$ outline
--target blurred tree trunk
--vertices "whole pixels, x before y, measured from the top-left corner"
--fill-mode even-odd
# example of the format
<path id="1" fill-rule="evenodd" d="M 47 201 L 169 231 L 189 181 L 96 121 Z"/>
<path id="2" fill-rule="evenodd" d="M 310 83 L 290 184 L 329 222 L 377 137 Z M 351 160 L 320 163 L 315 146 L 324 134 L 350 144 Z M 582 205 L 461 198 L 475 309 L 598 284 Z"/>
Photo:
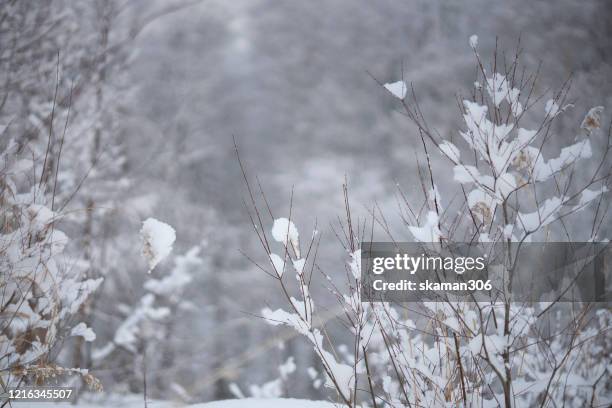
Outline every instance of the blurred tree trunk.
<path id="1" fill-rule="evenodd" d="M 99 35 L 99 45 L 98 54 L 93 68 L 97 70 L 97 75 L 92 75 L 96 83 L 95 113 L 97 117 L 95 125 L 90 155 L 90 165 L 92 169 L 96 166 L 101 147 L 102 135 L 102 120 L 101 116 L 104 109 L 104 90 L 107 74 L 107 54 L 109 35 L 111 27 L 113 8 L 110 0 L 107 0 L 99 4 L 97 11 L 99 20 L 101 24 Z M 89 262 L 88 278 L 100 276 L 100 265 L 95 265 L 103 260 L 95 258 L 92 253 L 93 244 L 101 248 L 104 244 L 102 236 L 97 236 L 94 223 L 95 221 L 94 214 L 96 203 L 93 196 L 89 196 L 86 200 L 86 218 L 83 232 L 84 242 L 84 259 Z M 77 337 L 73 354 L 73 367 L 91 369 L 91 346 L 84 347 L 85 343 L 83 337 Z M 93 320 L 92 312 L 95 308 L 95 303 L 98 296 L 94 295 L 82 305 L 78 313 L 78 321 L 85 322 L 87 326 L 91 327 Z"/>
<path id="2" fill-rule="evenodd" d="M 228 293 L 224 291 L 220 273 L 224 268 L 224 258 L 218 251 L 213 258 L 212 267 L 212 273 L 209 274 L 210 278 L 211 292 L 211 300 L 210 304 L 214 306 L 212 327 L 217 328 L 221 328 L 227 319 L 227 314 L 223 304 L 223 300 L 222 293 Z M 214 334 L 214 352 L 212 369 L 215 373 L 222 370 L 224 361 L 227 355 L 226 339 L 223 335 Z M 234 397 L 229 391 L 227 382 L 224 376 L 219 376 L 213 386 L 213 400 L 221 400 Z"/>

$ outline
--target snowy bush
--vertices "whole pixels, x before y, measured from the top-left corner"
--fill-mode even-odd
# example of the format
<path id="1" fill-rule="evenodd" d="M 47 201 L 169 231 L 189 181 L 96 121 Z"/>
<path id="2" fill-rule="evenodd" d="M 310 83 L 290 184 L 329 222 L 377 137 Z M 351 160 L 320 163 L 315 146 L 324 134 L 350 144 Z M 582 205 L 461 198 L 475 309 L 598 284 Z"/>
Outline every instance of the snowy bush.
<path id="1" fill-rule="evenodd" d="M 21 155 L 17 145 L 11 141 L 0 156 L 0 212 L 2 216 L 0 240 L 0 384 L 4 387 L 13 387 L 33 381 L 42 385 L 52 378 L 72 374 L 82 375 L 87 383 L 94 388 L 100 388 L 98 381 L 85 370 L 77 368 L 65 368 L 55 365 L 54 356 L 61 344 L 69 337 L 81 337 L 88 341 L 95 339 L 95 333 L 82 322 L 75 323 L 71 320 L 85 300 L 101 283 L 102 279 L 84 279 L 81 268 L 64 251 L 69 237 L 56 227 L 62 215 L 54 211 L 38 181 L 32 183 L 30 177 L 35 168 L 33 162 Z"/>
<path id="2" fill-rule="evenodd" d="M 122 305 L 124 318 L 114 330 L 113 339 L 106 344 L 93 350 L 92 355 L 94 363 L 98 366 L 104 367 L 104 363 L 110 361 L 120 361 L 130 375 L 138 379 L 138 387 L 145 380 L 155 385 L 156 392 L 161 392 L 167 388 L 178 387 L 178 385 L 167 381 L 166 371 L 175 368 L 173 358 L 169 355 L 174 353 L 175 348 L 173 330 L 179 319 L 192 309 L 190 302 L 184 297 L 184 293 L 192 282 L 196 273 L 202 269 L 204 262 L 200 255 L 201 247 L 195 246 L 185 253 L 174 257 L 174 265 L 170 272 L 158 278 L 149 278 L 144 284 L 145 292 L 134 305 Z M 174 229 L 165 223 L 149 218 L 143 225 L 142 231 L 144 247 L 143 255 L 147 260 L 154 259 L 158 261 L 169 255 L 175 236 Z M 116 372 L 115 376 L 123 376 L 122 372 Z"/>
<path id="3" fill-rule="evenodd" d="M 262 317 L 270 324 L 293 327 L 311 345 L 324 370 L 325 385 L 335 391 L 335 402 L 349 407 L 460 406 L 480 407 L 513 406 L 608 406 L 612 401 L 609 359 L 612 337 L 609 333 L 610 310 L 592 304 L 545 302 L 524 303 L 513 300 L 511 256 L 503 262 L 503 296 L 495 302 L 425 302 L 409 305 L 368 302 L 361 298 L 360 241 L 378 226 L 390 235 L 385 216 L 372 210 L 372 227 L 353 220 L 345 185 L 346 217 L 340 234 L 347 253 L 345 289 L 339 289 L 329 278 L 331 295 L 337 299 L 341 310 L 339 319 L 354 340 L 348 353 L 341 353 L 326 331 L 310 289 L 316 265 L 317 234 L 301 249 L 297 229 L 290 218 L 274 219 L 272 227 L 262 221 L 262 214 L 256 206 L 250 218 L 268 259 L 268 266 L 257 265 L 277 281 L 286 300 L 286 308 L 261 310 Z M 603 107 L 589 108 L 582 124 L 576 124 L 576 138 L 556 153 L 547 149 L 551 137 L 559 138 L 552 125 L 566 110 L 577 108 L 566 102 L 568 89 L 565 85 L 549 100 L 535 95 L 537 75 L 529 75 L 520 67 L 518 54 L 509 62 L 496 55 L 491 69 L 486 69 L 477 51 L 478 39 L 474 36 L 468 41 L 475 54 L 478 76 L 472 98 L 460 101 L 464 125 L 456 137 L 442 138 L 428 124 L 413 90 L 409 95 L 404 81 L 383 85 L 401 104 L 404 113 L 416 127 L 426 162 L 421 181 L 426 202 L 420 208 L 411 206 L 406 197 L 402 213 L 407 230 L 415 241 L 443 245 L 454 242 L 500 243 L 509 249 L 525 242 L 570 241 L 607 242 L 605 225 L 608 204 L 605 200 L 611 172 L 609 154 L 611 135 L 601 131 Z M 450 164 L 459 194 L 452 200 L 443 198 L 435 182 L 438 169 L 432 160 L 433 148 Z M 580 165 L 587 159 L 592 165 L 587 168 Z M 570 235 L 577 229 L 583 236 Z"/>

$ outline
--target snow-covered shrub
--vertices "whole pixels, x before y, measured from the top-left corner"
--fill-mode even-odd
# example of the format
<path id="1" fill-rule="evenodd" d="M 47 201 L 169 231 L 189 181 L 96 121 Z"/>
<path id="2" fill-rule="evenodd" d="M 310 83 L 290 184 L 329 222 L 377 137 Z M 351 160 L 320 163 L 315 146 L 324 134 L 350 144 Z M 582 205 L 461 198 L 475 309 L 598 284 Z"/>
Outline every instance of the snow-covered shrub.
<path id="1" fill-rule="evenodd" d="M 126 245 L 127 239 L 119 239 L 117 207 L 128 184 L 124 177 L 125 163 L 123 136 L 119 130 L 119 116 L 125 114 L 124 95 L 130 88 L 125 81 L 130 39 L 138 32 L 118 21 L 133 13 L 114 0 L 86 4 L 60 0 L 42 1 L 34 7 L 22 2 L 4 2 L 0 14 L 0 47 L 7 56 L 0 61 L 1 82 L 0 93 L 0 150 L 7 147 L 7 140 L 14 140 L 16 147 L 8 153 L 9 157 L 19 151 L 22 160 L 13 170 L 20 174 L 9 175 L 29 182 L 18 184 L 21 193 L 32 190 L 33 204 L 42 205 L 53 211 L 53 221 L 49 230 L 58 233 L 56 220 L 61 219 L 63 229 L 70 232 L 71 238 L 64 252 L 52 249 L 53 261 L 70 272 L 75 283 L 62 286 L 66 290 L 78 289 L 79 277 L 105 280 L 94 295 L 79 303 L 74 303 L 73 323 L 83 323 L 85 328 L 73 340 L 59 342 L 65 347 L 52 353 L 62 365 L 90 369 L 91 336 L 86 327 L 97 327 L 97 301 L 112 277 L 109 271 L 126 266 L 118 254 Z"/>
<path id="2" fill-rule="evenodd" d="M 124 318 L 114 330 L 112 341 L 93 350 L 92 357 L 96 366 L 104 367 L 106 361 L 120 361 L 130 376 L 139 379 L 135 391 L 139 390 L 143 375 L 155 386 L 156 391 L 160 391 L 171 385 L 167 380 L 165 372 L 174 368 L 172 359 L 168 356 L 176 347 L 172 335 L 177 319 L 194 308 L 184 296 L 184 292 L 192 282 L 196 273 L 201 270 L 204 262 L 200 255 L 201 248 L 197 245 L 185 253 L 174 257 L 174 266 L 169 273 L 159 278 L 149 278 L 144 284 L 145 292 L 134 305 L 120 305 Z M 141 232 L 143 243 L 143 256 L 151 268 L 151 260 L 158 262 L 170 254 L 175 236 L 174 229 L 165 223 L 149 218 L 144 222 Z M 118 371 L 114 374 L 118 377 L 124 377 L 125 373 Z"/>
<path id="3" fill-rule="evenodd" d="M 274 219 L 271 231 L 256 207 L 251 220 L 269 260 L 267 266 L 257 265 L 277 280 L 287 301 L 286 309 L 262 309 L 262 316 L 269 324 L 291 326 L 311 344 L 325 371 L 325 385 L 335 391 L 337 402 L 346 406 L 425 407 L 454 406 L 486 407 L 507 406 L 607 406 L 612 400 L 609 359 L 611 344 L 609 308 L 576 302 L 570 306 L 555 302 L 517 302 L 513 297 L 511 256 L 503 265 L 503 295 L 500 300 L 485 302 L 424 302 L 413 304 L 370 303 L 361 298 L 360 242 L 370 229 L 353 221 L 345 188 L 346 220 L 343 224 L 343 245 L 347 252 L 345 290 L 331 284 L 331 293 L 339 302 L 339 318 L 355 340 L 349 354 L 339 352 L 326 330 L 310 291 L 318 243 L 314 234 L 305 251 L 299 245 L 297 228 L 290 219 Z M 496 61 L 488 72 L 477 51 L 478 37 L 472 36 L 469 42 L 477 60 L 478 78 L 471 98 L 461 102 L 464 125 L 455 138 L 443 139 L 429 126 L 414 94 L 404 82 L 383 85 L 400 102 L 405 114 L 416 127 L 427 163 L 421 180 L 426 201 L 420 210 L 407 204 L 403 217 L 409 233 L 416 242 L 444 244 L 455 242 L 501 243 L 508 248 L 526 242 L 573 241 L 606 242 L 607 194 L 611 171 L 609 154 L 611 135 L 600 132 L 603 107 L 589 109 L 582 124 L 576 124 L 574 140 L 555 153 L 549 148 L 551 139 L 562 140 L 553 127 L 556 118 L 575 106 L 567 103 L 567 85 L 545 102 L 535 95 L 537 75 L 528 75 L 519 65 L 518 51 L 513 61 Z M 444 200 L 435 182 L 437 170 L 430 150 L 436 150 L 451 166 L 458 197 Z M 389 233 L 385 216 L 372 212 L 373 222 Z"/>
<path id="4" fill-rule="evenodd" d="M 69 237 L 56 227 L 62 215 L 54 211 L 48 196 L 37 180 L 31 180 L 37 169 L 32 160 L 21 154 L 17 145 L 10 141 L 0 156 L 0 212 L 1 216 L 0 237 L 0 384 L 4 387 L 12 387 L 34 381 L 39 384 L 45 383 L 51 378 L 69 374 L 82 375 L 85 381 L 94 388 L 100 388 L 99 382 L 85 370 L 77 368 L 65 368 L 55 365 L 54 358 L 65 339 L 72 337 L 82 337 L 87 341 L 92 341 L 96 334 L 82 322 L 72 322 L 71 318 L 87 298 L 101 283 L 102 279 L 84 279 L 81 268 L 64 251 Z"/>

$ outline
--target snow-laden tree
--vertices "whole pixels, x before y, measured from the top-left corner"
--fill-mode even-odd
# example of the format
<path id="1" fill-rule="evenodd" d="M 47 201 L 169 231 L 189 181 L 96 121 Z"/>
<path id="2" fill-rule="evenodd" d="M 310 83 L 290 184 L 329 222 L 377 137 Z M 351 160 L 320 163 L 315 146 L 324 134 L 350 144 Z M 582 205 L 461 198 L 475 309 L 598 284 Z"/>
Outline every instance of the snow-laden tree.
<path id="1" fill-rule="evenodd" d="M 310 289 L 319 268 L 315 259 L 319 244 L 316 232 L 310 240 L 301 239 L 291 217 L 275 219 L 271 229 L 264 219 L 265 213 L 254 206 L 251 221 L 269 261 L 257 266 L 277 281 L 288 307 L 262 310 L 261 315 L 269 324 L 290 326 L 306 339 L 322 363 L 324 384 L 335 391 L 335 401 L 345 406 L 404 407 L 471 406 L 607 406 L 611 401 L 609 355 L 611 350 L 610 311 L 606 304 L 517 301 L 513 288 L 514 249 L 527 242 L 573 241 L 608 242 L 601 232 L 608 221 L 611 133 L 602 131 L 603 107 L 586 107 L 584 121 L 575 124 L 573 141 L 556 152 L 549 148 L 551 138 L 558 138 L 551 125 L 568 109 L 579 109 L 567 100 L 567 84 L 549 98 L 537 94 L 538 73 L 531 74 L 520 65 L 519 49 L 509 61 L 496 54 L 489 68 L 478 55 L 478 37 L 472 36 L 468 42 L 475 56 L 478 75 L 471 98 L 460 99 L 464 125 L 457 136 L 443 137 L 430 127 L 412 86 L 402 81 L 383 85 L 400 102 L 404 115 L 416 126 L 418 144 L 423 147 L 422 187 L 426 202 L 419 208 L 410 204 L 410 199 L 400 190 L 403 223 L 414 241 L 443 246 L 459 241 L 503 246 L 509 253 L 497 267 L 501 296 L 492 301 L 445 301 L 409 304 L 375 303 L 361 297 L 361 242 L 371 240 L 376 229 L 381 229 L 389 240 L 395 241 L 385 215 L 374 207 L 371 226 L 353 219 L 345 187 L 346 218 L 338 235 L 347 251 L 346 286 L 335 283 L 325 273 L 331 293 L 338 301 L 338 319 L 354 341 L 344 354 L 326 330 L 327 310 L 319 310 Z M 451 199 L 442 196 L 434 180 L 444 169 L 432 166 L 434 153 L 449 162 L 458 194 Z M 580 165 L 588 159 L 590 166 Z"/>
<path id="2" fill-rule="evenodd" d="M 124 287 L 118 275 L 141 261 L 135 256 L 126 262 L 124 252 L 133 236 L 124 221 L 134 215 L 120 207 L 129 183 L 125 176 L 126 162 L 124 157 L 125 135 L 118 126 L 122 115 L 126 115 L 125 97 L 133 87 L 125 79 L 131 56 L 133 41 L 146 26 L 160 17 L 181 7 L 183 2 L 170 3 L 141 10 L 136 3 L 125 4 L 115 0 L 103 0 L 85 3 L 57 0 L 44 0 L 33 6 L 24 2 L 4 1 L 0 11 L 0 67 L 0 128 L 2 133 L 0 148 L 16 167 L 3 167 L 11 178 L 15 172 L 30 184 L 16 184 L 21 189 L 31 190 L 31 205 L 45 205 L 52 217 L 45 221 L 53 228 L 39 228 L 60 234 L 59 228 L 71 232 L 72 239 L 63 243 L 52 255 L 61 258 L 63 267 L 69 270 L 73 279 L 97 282 L 98 290 L 74 303 L 74 323 L 82 323 L 74 332 L 85 334 L 60 343 L 64 346 L 55 350 L 49 362 L 57 361 L 66 366 L 90 368 L 93 337 L 91 329 L 98 324 L 95 318 L 99 316 L 97 300 L 103 296 L 118 298 L 131 296 Z M 14 278 L 2 269 L 2 285 Z M 119 302 L 106 302 L 111 308 L 104 313 L 117 313 L 112 307 Z M 2 194 L 18 194 L 11 189 L 3 189 Z"/>

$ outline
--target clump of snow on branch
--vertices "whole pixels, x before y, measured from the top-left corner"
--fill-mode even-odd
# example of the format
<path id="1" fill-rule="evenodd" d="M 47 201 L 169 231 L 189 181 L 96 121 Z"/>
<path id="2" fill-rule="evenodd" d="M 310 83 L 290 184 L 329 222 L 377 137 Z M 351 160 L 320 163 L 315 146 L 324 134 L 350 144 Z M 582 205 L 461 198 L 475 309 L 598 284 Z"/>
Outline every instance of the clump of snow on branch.
<path id="1" fill-rule="evenodd" d="M 548 117 L 552 118 L 556 116 L 560 113 L 561 113 L 561 110 L 558 104 L 552 99 L 551 99 L 546 102 L 545 109 L 545 113 Z"/>
<path id="2" fill-rule="evenodd" d="M 286 246 L 290 243 L 293 249 L 299 257 L 299 235 L 297 229 L 292 221 L 286 218 L 279 218 L 274 220 L 271 232 L 273 237 L 275 241 L 283 243 L 284 246 Z"/>
<path id="3" fill-rule="evenodd" d="M 169 225 L 153 218 L 149 218 L 143 222 L 140 232 L 143 244 L 142 249 L 142 254 L 148 264 L 150 272 L 164 259 L 171 253 L 176 237 L 175 230 Z"/>
<path id="4" fill-rule="evenodd" d="M 385 89 L 386 89 L 395 97 L 401 100 L 405 98 L 407 92 L 407 88 L 406 83 L 402 80 L 391 83 L 388 83 L 384 84 Z"/>
<path id="5" fill-rule="evenodd" d="M 475 35 L 470 36 L 469 40 L 469 44 L 470 48 L 475 49 L 478 45 L 478 36 L 474 34 Z"/>
<path id="6" fill-rule="evenodd" d="M 438 242 L 441 236 L 441 232 L 438 225 L 439 221 L 439 215 L 434 211 L 429 211 L 426 216 L 425 222 L 422 227 L 414 226 L 408 226 L 409 230 L 413 236 L 416 241 L 426 243 L 433 243 Z"/>
<path id="7" fill-rule="evenodd" d="M 92 329 L 88 327 L 85 323 L 81 322 L 74 327 L 72 328 L 71 333 L 72 336 L 82 336 L 85 341 L 90 342 L 94 341 L 96 337 L 96 335 Z"/>
<path id="8" fill-rule="evenodd" d="M 460 159 L 460 152 L 458 148 L 452 143 L 449 141 L 442 141 L 438 146 L 442 153 L 448 157 L 453 163 L 459 163 Z"/>
<path id="9" fill-rule="evenodd" d="M 275 271 L 280 278 L 283 274 L 285 269 L 285 260 L 278 255 L 274 253 L 270 253 L 270 259 Z"/>

